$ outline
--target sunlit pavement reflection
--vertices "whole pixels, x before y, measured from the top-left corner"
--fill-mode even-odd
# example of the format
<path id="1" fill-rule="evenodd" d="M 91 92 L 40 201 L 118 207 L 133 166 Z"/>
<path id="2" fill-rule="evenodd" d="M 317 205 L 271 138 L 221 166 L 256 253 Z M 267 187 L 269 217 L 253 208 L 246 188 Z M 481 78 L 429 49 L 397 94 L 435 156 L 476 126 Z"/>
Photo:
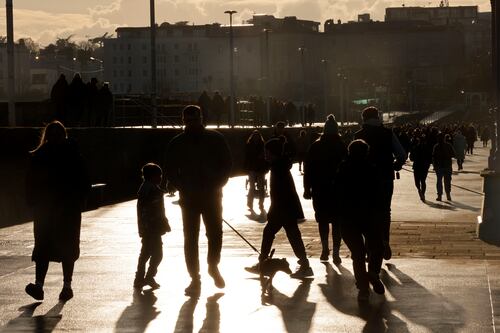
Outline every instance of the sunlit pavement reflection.
<path id="1" fill-rule="evenodd" d="M 393 215 L 393 246 L 395 257 L 380 275 L 388 290 L 385 297 L 372 294 L 369 304 L 358 304 L 348 251 L 342 246 L 342 266 L 320 263 L 318 257 L 320 248 L 311 202 L 302 201 L 307 221 L 300 226 L 315 275 L 313 279 L 295 280 L 280 272 L 274 280 L 275 290 L 271 296 L 262 297 L 258 277 L 244 271 L 243 267 L 256 263 L 256 254 L 230 228 L 224 226 L 224 244 L 220 268 L 228 284 L 224 290 L 217 289 L 206 272 L 206 241 L 203 228 L 200 236 L 202 283 L 200 298 L 187 298 L 183 292 L 189 281 L 184 263 L 181 221 L 177 197 L 165 197 L 166 208 L 173 230 L 164 237 L 164 256 L 157 278 L 162 287 L 157 290 L 133 291 L 132 284 L 140 242 L 137 234 L 135 200 L 85 213 L 82 229 L 81 258 L 77 263 L 74 280 L 75 298 L 65 304 L 58 303 L 57 298 L 62 282 L 60 265 L 52 264 L 45 286 L 46 299 L 42 304 L 34 303 L 23 291 L 25 284 L 33 280 L 34 268 L 29 259 L 32 248 L 32 223 L 0 229 L 0 331 L 48 332 L 52 331 L 131 332 L 390 332 L 492 332 L 492 312 L 496 315 L 500 282 L 500 267 L 495 259 L 500 258 L 499 251 L 480 242 L 471 235 L 481 198 L 469 192 L 454 189 L 455 209 L 442 209 L 420 203 L 413 188 L 411 173 L 402 173 L 396 188 Z M 224 190 L 224 218 L 258 248 L 264 223 L 250 219 L 246 206 L 245 177 L 231 179 Z M 284 234 L 280 233 L 275 242 L 276 256 L 287 257 L 293 269 L 296 263 Z M 479 191 L 481 186 L 479 177 L 475 172 L 455 176 L 455 184 Z M 485 164 L 485 150 L 481 150 L 466 163 L 466 170 L 480 170 Z M 301 177 L 296 165 L 293 171 L 298 192 L 302 193 Z M 429 193 L 433 188 L 432 174 L 429 180 Z"/>

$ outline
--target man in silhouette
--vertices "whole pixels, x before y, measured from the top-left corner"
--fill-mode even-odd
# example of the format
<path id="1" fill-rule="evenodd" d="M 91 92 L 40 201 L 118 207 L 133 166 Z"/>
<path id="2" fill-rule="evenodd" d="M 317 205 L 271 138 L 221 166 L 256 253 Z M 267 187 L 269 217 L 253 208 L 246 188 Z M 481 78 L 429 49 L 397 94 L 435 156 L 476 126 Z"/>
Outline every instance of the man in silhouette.
<path id="1" fill-rule="evenodd" d="M 363 125 L 362 129 L 355 133 L 355 139 L 362 139 L 368 144 L 370 148 L 368 156 L 369 161 L 375 166 L 380 189 L 380 195 L 382 196 L 381 207 L 379 207 L 384 245 L 384 259 L 389 260 L 392 256 L 392 252 L 389 243 L 391 216 L 391 204 L 394 186 L 395 172 L 401 169 L 407 158 L 407 154 L 392 130 L 384 127 L 379 117 L 378 109 L 374 107 L 368 107 L 363 110 L 362 115 Z"/>
<path id="2" fill-rule="evenodd" d="M 225 283 L 218 269 L 222 244 L 222 190 L 229 177 L 232 165 L 229 148 L 223 136 L 218 132 L 205 129 L 202 123 L 202 115 L 199 106 L 190 105 L 184 108 L 182 113 L 185 131 L 172 139 L 167 150 L 165 171 L 169 183 L 179 190 L 183 221 L 185 261 L 192 280 L 190 285 L 185 290 L 187 295 L 194 295 L 199 294 L 201 287 L 199 268 L 198 242 L 200 225 L 200 217 L 203 217 L 208 243 L 208 271 L 214 280 L 216 287 L 224 288 Z"/>

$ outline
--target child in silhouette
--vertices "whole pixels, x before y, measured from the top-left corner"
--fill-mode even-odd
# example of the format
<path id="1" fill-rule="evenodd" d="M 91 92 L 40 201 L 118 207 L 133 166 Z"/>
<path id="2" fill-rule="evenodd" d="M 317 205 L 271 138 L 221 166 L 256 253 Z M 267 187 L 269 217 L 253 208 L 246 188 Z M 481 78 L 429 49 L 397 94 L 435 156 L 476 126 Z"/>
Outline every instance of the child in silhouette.
<path id="1" fill-rule="evenodd" d="M 163 257 L 162 241 L 161 236 L 171 231 L 165 212 L 163 196 L 164 192 L 159 186 L 162 180 L 162 171 L 160 167 L 153 163 L 147 163 L 142 169 L 143 182 L 140 187 L 138 193 L 137 211 L 139 236 L 141 237 L 142 246 L 138 261 L 137 271 L 134 282 L 134 288 L 141 288 L 148 285 L 154 289 L 161 287 L 154 279 L 159 265 Z M 149 266 L 147 272 L 144 270 L 149 259 Z"/>

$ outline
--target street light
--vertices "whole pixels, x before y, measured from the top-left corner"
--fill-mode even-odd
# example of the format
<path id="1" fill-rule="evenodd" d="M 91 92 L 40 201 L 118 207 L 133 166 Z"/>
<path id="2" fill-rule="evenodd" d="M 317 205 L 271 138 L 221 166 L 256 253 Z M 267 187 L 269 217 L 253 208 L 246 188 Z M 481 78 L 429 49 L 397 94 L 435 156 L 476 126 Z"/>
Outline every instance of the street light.
<path id="1" fill-rule="evenodd" d="M 306 79 L 305 62 L 304 53 L 307 49 L 303 47 L 298 47 L 298 51 L 300 54 L 300 58 L 302 70 L 302 110 L 301 114 L 302 120 L 301 118 L 303 125 L 305 122 L 305 113 L 306 93 L 306 87 L 305 83 Z"/>
<path id="2" fill-rule="evenodd" d="M 496 126 L 494 138 L 495 147 L 491 149 L 488 169 L 484 170 L 481 175 L 484 179 L 484 195 L 482 209 L 482 214 L 478 219 L 479 224 L 478 229 L 478 237 L 484 241 L 496 245 L 500 245 L 500 205 L 498 205 L 498 200 L 500 196 L 500 137 L 499 133 L 500 115 L 499 104 L 500 106 L 500 57 L 498 36 L 500 36 L 500 28 L 499 24 L 500 14 L 500 7 L 496 0 L 491 0 L 492 16 L 492 55 L 493 75 L 494 81 L 492 95 L 493 105 L 492 112 L 494 115 Z"/>
<path id="3" fill-rule="evenodd" d="M 325 120 L 328 115 L 328 60 L 324 59 L 321 60 L 321 61 L 324 67 L 324 112 Z"/>
<path id="4" fill-rule="evenodd" d="M 273 31 L 272 30 L 267 28 L 263 30 L 265 34 L 265 72 L 264 93 L 266 97 L 266 107 L 267 123 L 271 125 L 270 103 L 270 82 L 269 59 L 269 33 Z"/>
<path id="5" fill-rule="evenodd" d="M 234 77 L 234 57 L 233 53 L 234 47 L 233 42 L 234 44 L 233 37 L 233 28 L 232 23 L 233 19 L 233 15 L 238 12 L 233 10 L 228 10 L 223 13 L 230 15 L 229 16 L 230 23 L 229 34 L 229 47 L 230 53 L 229 51 L 230 63 L 230 123 L 229 125 L 234 128 L 235 118 L 235 98 Z"/>
<path id="6" fill-rule="evenodd" d="M 13 5 L 12 0 L 6 0 L 6 13 L 7 35 L 7 74 L 8 82 L 7 86 L 8 102 L 8 120 L 9 126 L 13 127 L 16 126 L 15 97 L 15 74 L 14 70 L 15 66 L 14 61 L 14 49 L 13 16 Z"/>
<path id="7" fill-rule="evenodd" d="M 155 0 L 150 0 L 150 42 L 151 46 L 150 55 L 151 61 L 150 59 L 151 65 L 151 94 L 152 116 L 152 128 L 157 128 L 157 107 L 156 102 L 157 104 L 156 97 L 157 84 L 156 75 L 156 34 L 155 11 Z"/>

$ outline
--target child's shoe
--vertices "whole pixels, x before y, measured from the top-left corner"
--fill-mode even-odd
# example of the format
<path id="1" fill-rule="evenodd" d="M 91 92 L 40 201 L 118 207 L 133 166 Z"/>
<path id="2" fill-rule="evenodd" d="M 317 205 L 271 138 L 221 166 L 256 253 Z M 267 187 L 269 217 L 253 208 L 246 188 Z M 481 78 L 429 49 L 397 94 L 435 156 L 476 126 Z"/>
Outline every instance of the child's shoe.
<path id="1" fill-rule="evenodd" d="M 155 281 L 154 277 L 150 276 L 152 277 L 146 277 L 144 280 L 144 285 L 149 285 L 152 289 L 156 289 L 160 288 L 160 284 L 159 284 Z"/>

